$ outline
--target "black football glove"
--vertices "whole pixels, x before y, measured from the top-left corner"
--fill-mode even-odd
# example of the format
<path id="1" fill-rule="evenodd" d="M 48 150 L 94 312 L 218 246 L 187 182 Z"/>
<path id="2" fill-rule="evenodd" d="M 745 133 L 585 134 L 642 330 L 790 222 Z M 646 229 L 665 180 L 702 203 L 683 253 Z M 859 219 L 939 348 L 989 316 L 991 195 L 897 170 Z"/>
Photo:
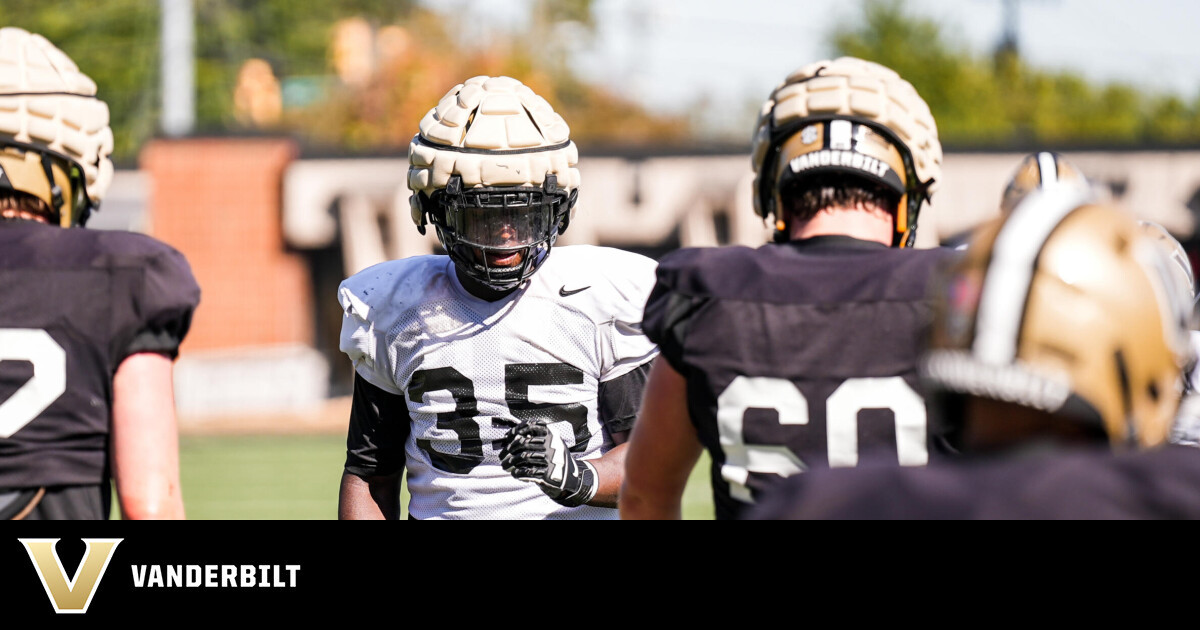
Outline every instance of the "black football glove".
<path id="1" fill-rule="evenodd" d="M 594 467 L 588 462 L 575 459 L 562 439 L 549 428 L 545 420 L 534 420 L 522 424 L 513 429 L 500 453 L 502 467 L 515 478 L 534 483 L 553 500 L 567 507 L 575 507 L 586 503 L 593 498 L 596 492 L 597 475 Z"/>

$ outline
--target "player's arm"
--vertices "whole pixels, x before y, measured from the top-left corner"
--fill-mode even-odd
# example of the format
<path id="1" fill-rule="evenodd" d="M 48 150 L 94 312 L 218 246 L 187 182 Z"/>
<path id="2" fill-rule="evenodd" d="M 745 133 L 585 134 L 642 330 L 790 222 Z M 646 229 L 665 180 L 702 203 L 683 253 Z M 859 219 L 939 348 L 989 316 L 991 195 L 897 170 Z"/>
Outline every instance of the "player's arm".
<path id="1" fill-rule="evenodd" d="M 401 473 L 383 476 L 360 477 L 350 472 L 343 472 L 339 497 L 338 514 L 339 520 L 399 520 L 401 512 L 399 497 L 400 490 Z"/>
<path id="2" fill-rule="evenodd" d="M 173 379 L 173 362 L 190 328 L 192 316 L 200 301 L 200 290 L 183 254 L 152 239 L 132 236 L 121 243 L 123 253 L 140 258 L 143 266 L 131 293 L 134 302 L 117 311 L 128 309 L 137 315 L 134 320 L 114 319 L 123 348 L 113 376 L 110 459 L 122 517 L 126 519 L 181 519 L 185 516 L 180 483 L 178 441 Z"/>
<path id="3" fill-rule="evenodd" d="M 626 444 L 622 443 L 612 449 L 599 458 L 588 460 L 588 464 L 592 466 L 595 471 L 596 479 L 596 492 L 592 499 L 585 504 L 589 505 L 612 508 L 616 508 L 624 472 Z"/>
<path id="4" fill-rule="evenodd" d="M 112 432 L 110 446 L 113 472 L 122 517 L 126 519 L 181 519 L 185 516 L 180 485 L 178 441 L 173 389 L 172 358 L 151 351 L 131 354 L 119 364 L 113 380 Z"/>
<path id="5" fill-rule="evenodd" d="M 340 520 L 373 519 L 399 519 L 401 514 L 400 501 L 401 476 L 406 462 L 404 449 L 410 428 L 407 402 L 403 396 L 383 390 L 356 374 L 347 442 L 347 458 L 339 492 L 338 516 Z"/>
<path id="6" fill-rule="evenodd" d="M 596 496 L 587 504 L 608 507 L 616 507 L 624 475 L 628 439 L 636 419 L 646 385 L 651 363 L 648 362 L 619 377 L 599 384 L 598 411 L 601 424 L 615 446 L 600 458 L 590 461 L 596 469 L 598 479 Z"/>
<path id="7" fill-rule="evenodd" d="M 681 499 L 689 477 L 700 455 L 702 447 L 688 414 L 685 379 L 661 356 L 653 362 L 638 419 L 630 437 L 625 458 L 625 472 L 619 502 L 621 519 L 681 519 Z"/>

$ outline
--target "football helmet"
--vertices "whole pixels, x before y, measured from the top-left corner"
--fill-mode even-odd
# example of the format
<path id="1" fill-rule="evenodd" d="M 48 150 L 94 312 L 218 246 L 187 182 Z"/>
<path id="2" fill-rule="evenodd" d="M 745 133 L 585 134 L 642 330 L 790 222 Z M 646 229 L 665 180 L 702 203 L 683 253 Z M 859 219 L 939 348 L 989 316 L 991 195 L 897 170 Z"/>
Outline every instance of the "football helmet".
<path id="1" fill-rule="evenodd" d="M 928 351 L 920 366 L 935 408 L 947 409 L 947 404 L 967 394 L 1040 410 L 1061 418 L 1103 430 L 1115 448 L 1151 447 L 1166 441 L 1183 390 L 1183 369 L 1192 359 L 1186 331 L 1174 313 L 1165 276 L 1155 268 L 1157 255 L 1129 212 L 1097 203 L 1089 190 L 1070 187 L 1036 190 L 1007 215 L 979 229 L 965 253 L 935 290 L 935 317 Z"/>
<path id="2" fill-rule="evenodd" d="M 59 224 L 65 227 L 85 224 L 91 212 L 97 208 L 112 179 L 113 166 L 109 157 L 114 146 L 107 105 L 96 97 L 97 85 L 84 74 L 68 56 L 43 37 L 18 28 L 0 28 L 0 188 L 28 194 L 40 199 L 58 215 Z"/>
<path id="3" fill-rule="evenodd" d="M 1030 154 L 1023 158 L 1005 188 L 1001 202 L 1001 212 L 1007 215 L 1031 191 L 1064 185 L 1088 188 L 1089 184 L 1082 172 L 1058 153 L 1044 151 Z"/>
<path id="4" fill-rule="evenodd" d="M 412 218 L 423 234 L 427 222 L 433 222 L 442 245 L 458 267 L 470 277 L 497 291 L 511 290 L 533 274 L 545 260 L 558 235 L 567 229 L 574 212 L 580 182 L 577 147 L 570 139 L 568 126 L 546 101 L 517 80 L 507 77 L 476 76 L 454 87 L 420 122 L 420 131 L 410 143 L 408 181 Z"/>
<path id="5" fill-rule="evenodd" d="M 893 71 L 876 63 L 850 57 L 814 62 L 792 73 L 773 92 L 760 111 L 753 140 L 754 208 L 766 220 L 775 217 L 776 240 L 787 240 L 787 229 L 781 213 L 780 189 L 787 183 L 812 176 L 837 173 L 861 177 L 895 191 L 901 198 L 896 210 L 893 246 L 908 247 L 914 242 L 918 215 L 923 203 L 929 199 L 941 174 L 942 151 L 931 111 L 912 86 Z"/>

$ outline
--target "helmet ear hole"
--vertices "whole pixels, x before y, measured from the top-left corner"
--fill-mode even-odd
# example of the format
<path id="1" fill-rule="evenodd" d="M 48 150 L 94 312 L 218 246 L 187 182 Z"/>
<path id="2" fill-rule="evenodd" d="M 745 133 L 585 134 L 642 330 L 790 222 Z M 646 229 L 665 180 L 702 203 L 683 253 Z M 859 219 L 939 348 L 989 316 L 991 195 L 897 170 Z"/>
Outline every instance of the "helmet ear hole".
<path id="1" fill-rule="evenodd" d="M 558 227 L 557 234 L 562 235 L 567 229 L 571 221 L 573 213 L 573 209 L 577 201 L 578 193 L 578 189 L 574 189 L 569 194 L 563 204 L 560 214 L 560 221 Z"/>
<path id="2" fill-rule="evenodd" d="M 414 211 L 414 222 L 419 233 L 424 236 L 427 232 L 426 225 L 430 221 L 430 217 L 437 211 L 437 205 L 427 193 L 423 191 L 418 191 L 414 193 L 416 209 Z"/>

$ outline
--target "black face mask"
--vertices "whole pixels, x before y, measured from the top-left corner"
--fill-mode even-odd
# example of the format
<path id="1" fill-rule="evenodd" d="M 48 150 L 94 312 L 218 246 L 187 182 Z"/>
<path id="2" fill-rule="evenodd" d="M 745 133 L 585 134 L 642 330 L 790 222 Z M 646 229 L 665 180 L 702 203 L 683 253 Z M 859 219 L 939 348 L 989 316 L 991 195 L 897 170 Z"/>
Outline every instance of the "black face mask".
<path id="1" fill-rule="evenodd" d="M 565 228 L 575 193 L 568 194 L 556 188 L 556 179 L 552 174 L 541 189 L 526 187 L 488 187 L 463 190 L 460 176 L 452 177 L 446 188 L 436 191 L 431 200 L 431 217 L 443 246 L 459 268 L 471 278 L 496 291 L 510 291 L 533 274 L 544 262 L 557 237 Z M 510 265 L 502 260 L 518 253 L 519 257 Z"/>

